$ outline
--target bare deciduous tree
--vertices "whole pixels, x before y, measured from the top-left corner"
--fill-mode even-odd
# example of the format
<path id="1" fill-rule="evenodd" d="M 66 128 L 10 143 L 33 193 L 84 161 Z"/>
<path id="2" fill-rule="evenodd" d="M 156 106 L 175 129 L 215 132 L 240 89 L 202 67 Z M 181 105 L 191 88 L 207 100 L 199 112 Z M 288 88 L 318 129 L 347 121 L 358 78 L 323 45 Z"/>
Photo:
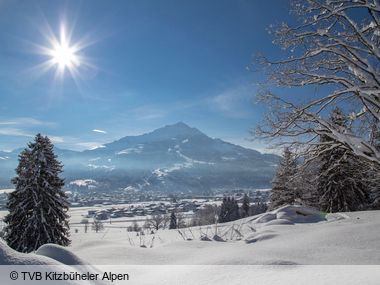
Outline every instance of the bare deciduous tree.
<path id="1" fill-rule="evenodd" d="M 196 212 L 192 219 L 191 224 L 192 226 L 196 226 L 207 225 L 215 224 L 217 219 L 220 209 L 221 208 L 214 205 L 204 205 L 204 207 Z"/>
<path id="2" fill-rule="evenodd" d="M 300 146 L 304 150 L 317 149 L 309 147 L 315 144 L 320 144 L 319 137 L 324 136 L 330 138 L 326 148 L 317 148 L 325 151 L 337 147 L 344 148 L 370 161 L 380 164 L 380 151 L 372 145 L 369 138 L 371 121 L 380 119 L 380 5 L 378 0 L 294 0 L 292 4 L 292 11 L 299 19 L 298 25 L 291 26 L 285 23 L 270 28 L 275 37 L 274 42 L 288 52 L 288 57 L 282 60 L 274 61 L 259 55 L 257 59 L 262 67 L 266 67 L 269 81 L 280 87 L 301 87 L 302 97 L 291 95 L 289 100 L 282 96 L 277 96 L 265 90 L 259 96 L 272 107 L 263 124 L 258 128 L 258 134 L 267 138 L 288 138 L 281 142 Z M 328 121 L 328 114 L 334 106 L 339 106 L 350 112 L 348 128 L 339 129 Z M 310 87 L 315 88 L 313 93 Z"/>
<path id="3" fill-rule="evenodd" d="M 159 228 L 164 228 L 166 227 L 169 220 L 167 216 L 160 214 L 155 214 L 157 215 L 152 215 L 152 217 L 146 221 L 147 225 L 148 225 L 156 230 L 161 229 Z"/>
<path id="4" fill-rule="evenodd" d="M 98 231 L 102 231 L 104 228 L 104 226 L 102 222 L 98 220 L 94 219 L 94 220 L 91 227 L 93 228 L 91 229 L 97 233 Z"/>
<path id="5" fill-rule="evenodd" d="M 187 223 L 186 218 L 183 213 L 179 213 L 181 212 L 177 213 L 177 228 L 183 228 L 187 227 Z"/>

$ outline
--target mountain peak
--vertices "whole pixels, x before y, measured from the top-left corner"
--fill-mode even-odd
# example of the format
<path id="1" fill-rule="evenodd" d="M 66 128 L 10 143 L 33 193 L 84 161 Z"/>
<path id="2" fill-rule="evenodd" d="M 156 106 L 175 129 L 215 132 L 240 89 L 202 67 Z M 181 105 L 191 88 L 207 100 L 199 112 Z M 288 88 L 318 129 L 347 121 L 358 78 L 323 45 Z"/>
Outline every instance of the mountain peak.
<path id="1" fill-rule="evenodd" d="M 185 123 L 181 121 L 178 122 L 174 124 L 170 125 L 167 126 L 172 126 L 186 128 L 190 128 L 190 126 L 189 126 Z"/>
<path id="2" fill-rule="evenodd" d="M 167 125 L 160 129 L 166 128 L 175 129 L 194 129 L 196 128 L 191 128 L 190 126 L 185 123 L 181 121 L 174 124 L 168 125 Z"/>
<path id="3" fill-rule="evenodd" d="M 195 128 L 191 127 L 185 123 L 181 121 L 171 125 L 167 125 L 152 132 L 151 134 L 160 134 L 169 136 L 186 135 L 192 136 L 195 135 L 204 135 L 202 132 Z"/>

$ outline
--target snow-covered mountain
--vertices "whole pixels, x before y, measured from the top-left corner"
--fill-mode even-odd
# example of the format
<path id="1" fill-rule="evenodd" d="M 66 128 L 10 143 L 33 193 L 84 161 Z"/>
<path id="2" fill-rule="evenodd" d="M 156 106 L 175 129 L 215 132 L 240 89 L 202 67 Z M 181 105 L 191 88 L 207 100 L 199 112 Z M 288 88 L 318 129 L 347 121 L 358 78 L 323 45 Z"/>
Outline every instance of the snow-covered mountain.
<path id="1" fill-rule="evenodd" d="M 64 165 L 64 176 L 67 183 L 76 179 L 94 179 L 106 188 L 112 189 L 131 186 L 138 189 L 153 189 L 173 191 L 205 191 L 217 188 L 235 188 L 260 187 L 269 186 L 279 156 L 264 154 L 216 139 L 211 138 L 198 130 L 180 122 L 173 125 L 169 125 L 139 136 L 128 136 L 107 144 L 100 148 L 79 152 L 67 150 L 56 149 L 56 153 Z M 13 175 L 13 170 L 17 163 L 17 153 L 7 153 L 8 159 L 0 160 L 0 173 L 3 183 Z M 0 157 L 6 156 L 0 152 Z"/>

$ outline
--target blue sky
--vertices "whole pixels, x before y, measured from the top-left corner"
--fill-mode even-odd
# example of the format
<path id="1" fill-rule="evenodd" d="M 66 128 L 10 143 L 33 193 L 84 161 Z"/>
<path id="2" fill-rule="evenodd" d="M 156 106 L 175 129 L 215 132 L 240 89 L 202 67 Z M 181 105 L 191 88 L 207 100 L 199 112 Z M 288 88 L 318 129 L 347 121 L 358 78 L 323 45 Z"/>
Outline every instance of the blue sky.
<path id="1" fill-rule="evenodd" d="M 176 1 L 127 1 L 6 1 L 0 1 L 0 150 L 9 150 L 24 146 L 37 131 L 49 135 L 58 147 L 79 150 L 91 148 L 128 135 L 138 135 L 162 126 L 182 121 L 214 137 L 260 150 L 264 146 L 256 141 L 248 141 L 249 131 L 261 120 L 266 106 L 252 104 L 256 92 L 254 83 L 262 79 L 260 74 L 247 71 L 246 67 L 256 52 L 263 52 L 269 56 L 276 56 L 278 52 L 266 30 L 270 24 L 289 19 L 287 1 L 230 0 Z M 66 69 L 60 78 L 55 77 L 55 67 L 43 72 L 38 66 L 50 58 L 37 52 L 36 45 L 49 47 L 48 26 L 58 38 L 61 25 L 65 25 L 67 30 L 72 32 L 71 43 L 82 42 L 89 44 L 77 53 L 85 60 L 76 68 L 77 76 L 73 77 Z"/>

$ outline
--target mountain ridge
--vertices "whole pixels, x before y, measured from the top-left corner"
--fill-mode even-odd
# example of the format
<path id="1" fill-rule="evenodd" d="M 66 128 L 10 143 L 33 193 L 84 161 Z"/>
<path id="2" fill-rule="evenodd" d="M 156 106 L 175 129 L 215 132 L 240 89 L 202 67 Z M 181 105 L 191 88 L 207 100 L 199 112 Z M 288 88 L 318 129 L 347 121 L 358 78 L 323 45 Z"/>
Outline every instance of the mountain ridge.
<path id="1" fill-rule="evenodd" d="M 218 188 L 239 188 L 269 186 L 278 160 L 277 155 L 265 154 L 215 138 L 211 138 L 196 128 L 191 127 L 181 121 L 175 124 L 168 125 L 138 136 L 126 136 L 92 150 L 77 151 L 55 148 L 58 158 L 64 163 L 64 171 L 63 175 L 67 184 L 76 179 L 94 179 L 99 181 L 99 188 L 106 189 L 115 189 L 133 187 L 139 190 L 178 191 L 208 191 Z M 0 184 L 8 179 L 11 172 L 17 165 L 17 156 L 14 152 L 8 160 L 0 160 Z"/>

